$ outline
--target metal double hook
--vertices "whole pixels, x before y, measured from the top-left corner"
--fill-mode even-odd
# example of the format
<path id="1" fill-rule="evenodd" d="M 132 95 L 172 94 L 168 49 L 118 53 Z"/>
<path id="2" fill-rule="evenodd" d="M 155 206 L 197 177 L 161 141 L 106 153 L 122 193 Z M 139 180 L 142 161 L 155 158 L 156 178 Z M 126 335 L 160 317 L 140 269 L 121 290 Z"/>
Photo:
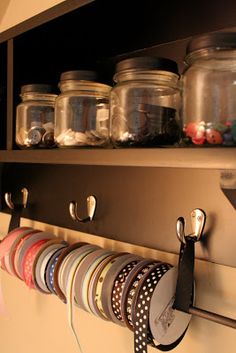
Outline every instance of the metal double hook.
<path id="1" fill-rule="evenodd" d="M 194 241 L 198 241 L 201 239 L 204 227 L 205 226 L 206 216 L 205 212 L 201 209 L 196 208 L 198 209 L 194 209 L 191 213 L 191 221 L 193 233 L 186 235 L 185 232 L 185 221 L 183 217 L 179 217 L 177 220 L 176 229 L 177 236 L 181 243 L 186 243 L 186 238 L 190 238 L 194 240 Z"/>
<path id="2" fill-rule="evenodd" d="M 87 210 L 88 216 L 84 218 L 80 218 L 77 213 L 78 206 L 76 201 L 71 201 L 69 205 L 69 212 L 72 219 L 79 222 L 85 223 L 93 220 L 96 208 L 96 198 L 93 196 L 91 195 L 87 197 Z"/>
<path id="3" fill-rule="evenodd" d="M 27 207 L 28 197 L 28 193 L 29 193 L 27 188 L 23 188 L 21 189 L 22 197 L 22 204 L 23 208 L 26 208 Z M 5 201 L 8 207 L 13 210 L 15 207 L 14 203 L 12 201 L 11 197 L 11 193 L 7 192 L 5 194 Z"/>

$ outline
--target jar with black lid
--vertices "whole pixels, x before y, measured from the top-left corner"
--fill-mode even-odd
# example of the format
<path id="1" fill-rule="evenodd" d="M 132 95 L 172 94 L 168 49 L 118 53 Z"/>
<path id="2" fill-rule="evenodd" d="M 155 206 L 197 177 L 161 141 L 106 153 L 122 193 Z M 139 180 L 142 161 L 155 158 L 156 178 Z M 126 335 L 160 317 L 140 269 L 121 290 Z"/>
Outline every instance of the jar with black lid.
<path id="1" fill-rule="evenodd" d="M 177 144 L 180 137 L 181 125 L 179 120 L 180 98 L 179 77 L 177 63 L 170 59 L 158 57 L 133 57 L 135 58 L 124 59 L 116 64 L 116 71 L 113 79 L 116 84 L 111 91 L 110 100 L 110 133 L 112 142 L 115 147 L 131 147 L 142 146 L 146 147 L 159 146 L 165 146 Z"/>
<path id="2" fill-rule="evenodd" d="M 103 147 L 109 145 L 109 96 L 111 87 L 105 84 L 97 82 L 98 76 L 96 72 L 88 70 L 76 70 L 74 71 L 68 71 L 61 74 L 59 86 L 61 92 L 56 100 L 55 109 L 55 136 L 58 147 L 68 148 L 69 147 L 86 147 L 90 146 L 99 147 Z"/>
<path id="3" fill-rule="evenodd" d="M 53 93 L 53 86 L 46 84 L 28 84 L 21 87 L 21 94 L 20 94 L 22 101 L 16 108 L 16 131 L 15 140 L 17 145 L 21 148 L 50 148 L 55 147 L 54 132 L 54 108 L 57 95 Z"/>
<path id="4" fill-rule="evenodd" d="M 236 146 L 236 33 L 232 32 L 219 32 L 193 37 L 187 46 L 185 59 L 186 67 L 183 73 L 182 81 L 183 85 L 183 103 L 181 116 L 183 121 L 183 135 L 182 144 L 185 146 L 203 146 L 207 147 L 222 146 Z"/>

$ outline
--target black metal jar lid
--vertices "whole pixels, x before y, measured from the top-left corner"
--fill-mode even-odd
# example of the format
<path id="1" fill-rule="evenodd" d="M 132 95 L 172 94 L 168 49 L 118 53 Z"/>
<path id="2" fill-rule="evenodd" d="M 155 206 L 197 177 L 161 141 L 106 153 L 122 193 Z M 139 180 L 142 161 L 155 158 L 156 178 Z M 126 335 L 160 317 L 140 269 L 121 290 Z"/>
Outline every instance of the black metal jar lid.
<path id="1" fill-rule="evenodd" d="M 161 70 L 168 71 L 173 73 L 178 74 L 178 66 L 176 62 L 170 59 L 162 57 L 156 57 L 146 56 L 144 57 L 137 57 L 125 59 L 121 61 L 116 64 L 116 72 L 120 72 L 126 70 L 132 69 L 149 70 Z"/>
<path id="2" fill-rule="evenodd" d="M 220 49 L 236 49 L 236 32 L 216 32 L 218 33 L 213 33 L 201 35 L 192 38 L 188 44 L 186 50 L 186 54 L 190 54 L 192 52 L 204 49 L 209 49 L 213 48 Z"/>
<path id="3" fill-rule="evenodd" d="M 53 86 L 48 84 L 28 84 L 21 86 L 21 94 L 28 93 L 34 93 L 32 92 L 41 93 L 48 93 L 53 94 L 54 92 Z"/>
<path id="4" fill-rule="evenodd" d="M 73 71 L 69 71 L 63 72 L 60 76 L 60 81 L 71 80 L 82 80 L 91 81 L 95 81 L 98 79 L 98 75 L 95 71 L 85 70 L 75 70 Z"/>

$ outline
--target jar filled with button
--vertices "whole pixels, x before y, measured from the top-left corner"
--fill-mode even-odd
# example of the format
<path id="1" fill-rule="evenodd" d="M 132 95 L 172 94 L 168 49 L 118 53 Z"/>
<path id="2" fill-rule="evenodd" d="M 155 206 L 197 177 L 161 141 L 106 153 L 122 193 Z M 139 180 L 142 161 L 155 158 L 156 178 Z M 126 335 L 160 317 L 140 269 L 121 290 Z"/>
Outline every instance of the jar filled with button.
<path id="1" fill-rule="evenodd" d="M 178 67 L 176 62 L 170 59 L 159 57 L 133 57 L 135 58 L 124 59 L 116 64 L 116 71 L 113 78 L 115 83 L 110 96 L 110 118 L 111 125 L 110 129 L 111 139 L 115 147 L 149 147 L 173 145 L 177 144 L 180 138 L 181 127 L 179 119 L 180 99 L 180 93 Z"/>
<path id="2" fill-rule="evenodd" d="M 20 94 L 22 101 L 17 107 L 16 112 L 16 135 L 15 140 L 17 145 L 21 148 L 51 148 L 56 146 L 54 136 L 54 108 L 57 95 L 53 93 L 53 88 L 51 85 L 43 84 L 28 84 L 21 87 L 21 94 Z"/>
<path id="3" fill-rule="evenodd" d="M 217 32 L 193 37 L 188 44 L 186 50 L 185 62 L 186 66 L 182 76 L 183 98 L 182 114 L 183 126 L 183 134 L 182 145 L 193 147 L 227 147 L 236 146 L 236 41 L 236 32 Z"/>
<path id="4" fill-rule="evenodd" d="M 55 109 L 55 136 L 58 147 L 64 148 L 85 147 L 93 146 L 94 147 L 103 147 L 108 145 L 109 141 L 109 95 L 111 86 L 98 82 L 98 76 L 96 72 L 88 70 L 76 70 L 61 73 L 59 87 L 61 92 L 56 100 Z"/>

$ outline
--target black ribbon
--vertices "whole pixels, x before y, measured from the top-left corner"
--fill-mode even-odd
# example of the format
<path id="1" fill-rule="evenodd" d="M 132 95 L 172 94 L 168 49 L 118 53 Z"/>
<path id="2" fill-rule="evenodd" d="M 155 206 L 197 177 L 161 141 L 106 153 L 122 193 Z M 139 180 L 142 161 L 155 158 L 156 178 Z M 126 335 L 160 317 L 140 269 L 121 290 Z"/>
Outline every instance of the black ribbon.
<path id="1" fill-rule="evenodd" d="M 174 300 L 173 308 L 184 312 L 189 313 L 189 309 L 192 304 L 193 300 L 193 293 L 194 271 L 194 267 L 195 249 L 194 245 L 195 241 L 192 237 L 185 237 L 185 244 L 181 243 L 180 251 L 179 264 L 178 275 L 176 287 L 175 302 Z"/>
<path id="2" fill-rule="evenodd" d="M 14 209 L 11 210 L 11 217 L 8 230 L 8 233 L 12 231 L 14 229 L 19 227 L 20 226 L 20 222 L 21 216 L 22 215 L 23 205 L 14 205 Z"/>

